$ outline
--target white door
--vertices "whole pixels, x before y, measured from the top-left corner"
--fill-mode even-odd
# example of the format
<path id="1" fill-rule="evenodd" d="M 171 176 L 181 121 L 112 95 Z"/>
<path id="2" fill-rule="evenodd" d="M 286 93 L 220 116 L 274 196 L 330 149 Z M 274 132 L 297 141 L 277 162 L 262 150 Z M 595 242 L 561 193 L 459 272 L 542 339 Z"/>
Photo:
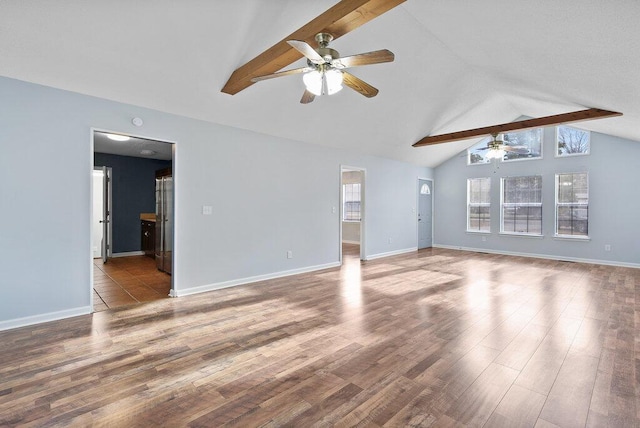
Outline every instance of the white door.
<path id="1" fill-rule="evenodd" d="M 102 250 L 103 228 L 102 220 L 103 218 L 103 205 L 104 201 L 103 190 L 103 173 L 102 168 L 96 168 L 93 172 L 93 206 L 92 229 L 92 242 L 93 258 L 102 258 Z"/>
<path id="2" fill-rule="evenodd" d="M 432 202 L 433 184 L 431 180 L 427 180 L 419 179 L 418 210 L 418 249 L 427 248 L 432 247 Z"/>

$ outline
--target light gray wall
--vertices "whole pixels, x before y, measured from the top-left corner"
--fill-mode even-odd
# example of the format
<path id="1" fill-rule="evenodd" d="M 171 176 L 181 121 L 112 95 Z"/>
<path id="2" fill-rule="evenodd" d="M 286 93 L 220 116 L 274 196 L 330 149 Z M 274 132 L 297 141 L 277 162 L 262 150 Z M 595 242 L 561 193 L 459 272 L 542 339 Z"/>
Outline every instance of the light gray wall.
<path id="1" fill-rule="evenodd" d="M 640 187 L 639 183 L 640 143 L 597 133 L 591 133 L 591 155 L 567 157 L 555 157 L 555 127 L 544 129 L 543 159 L 467 166 L 466 154 L 454 157 L 435 169 L 435 177 L 438 187 L 435 197 L 435 244 L 441 246 L 533 255 L 570 260 L 596 261 L 615 264 L 640 266 Z M 532 238 L 500 235 L 500 176 L 542 175 L 543 184 L 543 238 Z M 554 238 L 555 174 L 565 172 L 589 172 L 589 241 L 566 240 Z M 483 234 L 466 233 L 466 179 L 477 177 L 491 177 L 491 233 L 482 240 Z M 611 252 L 604 251 L 605 244 L 611 245 Z"/>
<path id="2" fill-rule="evenodd" d="M 0 288 L 4 292 L 0 304 L 0 329 L 88 312 L 90 302 L 91 249 L 90 230 L 92 149 L 90 136 L 92 127 L 177 143 L 174 167 L 176 205 L 175 286 L 178 294 L 339 263 L 339 233 L 340 165 L 356 165 L 366 168 L 367 256 L 371 257 L 416 248 L 416 177 L 432 175 L 432 170 L 396 161 L 282 139 L 0 77 L 0 202 Z M 138 116 L 146 122 L 140 129 L 132 125 L 131 119 Z M 202 215 L 202 205 L 213 205 L 213 216 Z M 288 250 L 294 251 L 292 260 L 285 257 Z"/>

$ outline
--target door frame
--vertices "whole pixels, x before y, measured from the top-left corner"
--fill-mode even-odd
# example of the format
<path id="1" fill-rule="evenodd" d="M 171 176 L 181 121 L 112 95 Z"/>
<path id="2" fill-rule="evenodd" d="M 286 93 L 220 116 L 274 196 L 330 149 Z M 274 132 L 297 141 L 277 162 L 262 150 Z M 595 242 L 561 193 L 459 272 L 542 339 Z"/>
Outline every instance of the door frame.
<path id="1" fill-rule="evenodd" d="M 176 297 L 175 286 L 178 279 L 178 266 L 176 255 L 178 251 L 177 238 L 178 234 L 176 225 L 179 217 L 178 210 L 177 196 L 179 193 L 179 187 L 176 183 L 176 177 L 178 173 L 177 163 L 178 153 L 178 142 L 162 138 L 146 135 L 137 134 L 129 131 L 116 130 L 97 127 L 90 127 L 89 132 L 89 165 L 88 172 L 90 187 L 89 202 L 89 222 L 88 226 L 89 238 L 89 277 L 87 282 L 89 283 L 90 309 L 92 314 L 94 311 L 94 303 L 93 296 L 94 280 L 93 255 L 92 230 L 91 226 L 93 217 L 93 185 L 94 155 L 95 151 L 94 136 L 95 132 L 111 133 L 124 135 L 136 138 L 151 140 L 172 145 L 172 171 L 174 184 L 173 189 L 174 196 L 173 201 L 174 224 L 173 231 L 173 249 L 170 297 Z"/>
<path id="2" fill-rule="evenodd" d="M 344 201 L 343 200 L 343 172 L 352 171 L 359 171 L 361 174 L 361 186 L 360 190 L 361 204 L 360 237 L 360 260 L 366 260 L 366 235 L 365 231 L 366 215 L 366 168 L 341 164 L 339 171 L 339 208 L 338 212 L 339 230 L 339 261 L 341 266 L 343 261 L 342 246 L 343 229 L 342 225 Z"/>
<path id="3" fill-rule="evenodd" d="M 435 192 L 435 180 L 432 178 L 422 177 L 418 176 L 416 180 L 416 209 L 415 213 L 416 231 L 416 248 L 420 249 L 419 248 L 419 226 L 418 217 L 419 209 L 420 187 L 420 180 L 431 181 L 431 227 L 432 247 L 433 247 L 435 235 L 435 229 L 434 225 L 435 221 L 434 215 L 435 211 L 435 197 L 434 199 Z"/>

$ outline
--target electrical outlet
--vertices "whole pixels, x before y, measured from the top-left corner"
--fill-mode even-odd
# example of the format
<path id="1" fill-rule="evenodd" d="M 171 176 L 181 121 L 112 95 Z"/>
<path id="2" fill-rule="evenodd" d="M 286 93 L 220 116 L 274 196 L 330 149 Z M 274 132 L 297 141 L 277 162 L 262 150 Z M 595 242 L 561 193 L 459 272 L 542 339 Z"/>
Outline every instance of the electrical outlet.
<path id="1" fill-rule="evenodd" d="M 293 257 L 293 252 L 290 250 L 288 250 L 287 253 L 287 259 L 292 259 Z"/>
<path id="2" fill-rule="evenodd" d="M 332 207 L 332 213 L 334 213 L 335 215 L 336 211 L 336 207 L 334 207 L 336 206 Z"/>
<path id="3" fill-rule="evenodd" d="M 392 243 L 392 239 L 390 236 L 388 239 L 388 243 L 391 244 Z"/>
<path id="4" fill-rule="evenodd" d="M 202 207 L 202 214 L 205 215 L 212 215 L 213 211 L 213 207 L 212 206 L 208 206 L 204 205 Z"/>
<path id="5" fill-rule="evenodd" d="M 487 237 L 486 236 L 482 236 L 481 240 L 484 242 L 488 241 L 487 240 Z"/>
<path id="6" fill-rule="evenodd" d="M 605 244 L 604 249 L 606 251 L 611 251 L 611 245 L 609 244 Z"/>

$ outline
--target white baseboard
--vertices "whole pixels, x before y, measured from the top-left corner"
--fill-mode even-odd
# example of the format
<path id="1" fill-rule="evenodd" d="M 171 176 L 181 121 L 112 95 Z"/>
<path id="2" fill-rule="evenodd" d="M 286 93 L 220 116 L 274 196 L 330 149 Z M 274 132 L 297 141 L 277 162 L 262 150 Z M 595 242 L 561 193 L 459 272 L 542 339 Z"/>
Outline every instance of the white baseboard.
<path id="1" fill-rule="evenodd" d="M 303 268 L 277 272 L 268 274 L 215 283 L 183 289 L 172 290 L 171 295 L 174 297 L 179 297 L 211 291 L 236 286 L 243 285 L 266 280 L 279 278 L 294 275 L 316 271 L 340 266 L 339 262 L 328 263 L 328 264 L 312 266 Z"/>
<path id="2" fill-rule="evenodd" d="M 417 247 L 413 247 L 405 249 L 404 249 L 388 252 L 369 255 L 366 258 L 366 260 L 372 260 L 391 256 L 403 254 L 416 251 L 418 250 Z"/>
<path id="3" fill-rule="evenodd" d="M 124 257 L 135 256 L 145 255 L 144 251 L 129 251 L 131 252 L 127 252 L 113 253 L 111 257 L 114 258 Z"/>
<path id="4" fill-rule="evenodd" d="M 92 313 L 92 310 L 90 306 L 76 308 L 43 314 L 14 319 L 4 321 L 0 321 L 0 331 L 6 330 L 48 322 Z"/>
<path id="5" fill-rule="evenodd" d="M 360 245 L 360 241 L 356 241 L 348 240 L 343 239 L 342 242 L 342 243 L 351 244 L 355 244 Z"/>
<path id="6" fill-rule="evenodd" d="M 640 264 L 636 263 L 632 263 L 592 259 L 587 259 L 544 254 L 528 253 L 505 251 L 482 248 L 477 248 L 456 246 L 437 244 L 433 244 L 433 247 L 446 249 L 479 252 L 495 254 L 515 256 L 535 258 L 564 261 L 581 263 L 605 265 L 621 267 L 640 268 Z"/>

